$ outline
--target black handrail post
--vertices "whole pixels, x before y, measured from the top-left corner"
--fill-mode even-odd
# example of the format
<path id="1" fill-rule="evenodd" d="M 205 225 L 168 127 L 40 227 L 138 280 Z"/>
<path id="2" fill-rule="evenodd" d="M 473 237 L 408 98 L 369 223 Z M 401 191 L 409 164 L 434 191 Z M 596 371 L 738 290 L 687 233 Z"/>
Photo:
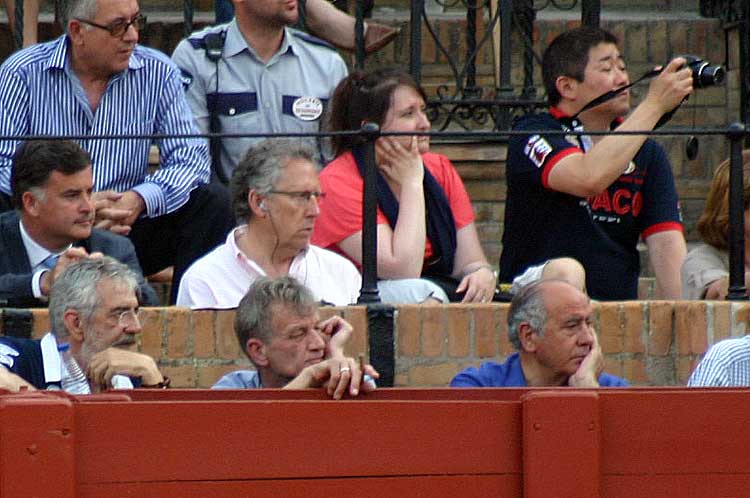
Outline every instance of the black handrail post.
<path id="1" fill-rule="evenodd" d="M 380 299 L 377 284 L 377 222 L 376 215 L 377 203 L 376 180 L 375 141 L 380 133 L 379 125 L 373 123 L 365 123 L 360 130 L 367 140 L 364 146 L 365 168 L 364 179 L 362 217 L 363 221 L 362 242 L 362 284 L 358 304 L 365 304 L 380 303 Z"/>
<path id="2" fill-rule="evenodd" d="M 741 123 L 731 123 L 727 136 L 730 141 L 729 212 L 730 227 L 729 240 L 729 291 L 727 295 L 727 300 L 747 300 L 745 282 L 745 266 L 744 262 L 745 248 L 744 232 L 743 171 L 743 163 L 742 152 L 745 135 L 745 126 Z"/>
<path id="3" fill-rule="evenodd" d="M 421 20 L 424 9 L 424 0 L 411 0 L 410 21 L 410 74 L 417 84 L 421 84 Z"/>
<path id="4" fill-rule="evenodd" d="M 750 127 L 748 120 L 748 109 L 750 93 L 750 75 L 747 74 L 750 69 L 750 64 L 748 60 L 750 56 L 749 43 L 748 37 L 750 37 L 750 0 L 742 0 L 741 7 L 742 11 L 741 18 L 738 25 L 739 57 L 740 95 L 740 121 Z"/>
<path id="5" fill-rule="evenodd" d="M 513 19 L 515 12 L 514 0 L 500 0 L 499 6 L 500 40 L 500 77 L 499 86 L 497 89 L 497 96 L 501 99 L 513 99 L 513 94 L 511 69 L 512 67 L 512 45 L 511 47 Z M 510 129 L 512 114 L 507 107 L 500 107 L 495 122 L 495 130 L 505 130 Z"/>
<path id="6" fill-rule="evenodd" d="M 193 4 L 192 0 L 184 0 L 183 6 L 184 24 L 184 36 L 188 37 L 192 34 L 193 30 L 194 12 Z"/>
<path id="7" fill-rule="evenodd" d="M 463 87 L 463 98 L 478 98 L 481 90 L 476 86 L 476 59 L 477 55 L 476 51 L 477 45 L 476 35 L 477 29 L 477 0 L 467 0 L 467 8 L 466 49 L 466 55 L 467 59 L 466 70 L 466 81 Z M 460 84 L 463 82 L 456 82 Z"/>
<path id="8" fill-rule="evenodd" d="M 364 4 L 364 0 L 356 0 L 355 5 L 355 64 L 355 68 L 359 70 L 364 70 L 365 59 L 366 55 L 365 51 L 364 32 L 364 12 L 365 8 Z"/>
<path id="9" fill-rule="evenodd" d="M 581 18 L 582 25 L 590 27 L 599 27 L 600 23 L 601 4 L 601 0 L 583 0 L 582 3 L 582 20 Z"/>
<path id="10" fill-rule="evenodd" d="M 15 12 L 14 29 L 13 38 L 16 50 L 23 47 L 23 23 L 24 11 L 23 0 L 16 0 L 15 5 Z"/>

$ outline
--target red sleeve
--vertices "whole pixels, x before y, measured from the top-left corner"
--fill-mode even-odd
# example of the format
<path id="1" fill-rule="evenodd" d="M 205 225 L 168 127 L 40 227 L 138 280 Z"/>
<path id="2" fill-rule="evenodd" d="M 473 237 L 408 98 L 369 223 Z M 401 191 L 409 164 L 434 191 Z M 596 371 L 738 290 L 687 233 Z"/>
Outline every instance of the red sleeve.
<path id="1" fill-rule="evenodd" d="M 584 153 L 581 149 L 577 147 L 571 147 L 562 150 L 548 160 L 545 164 L 543 169 L 541 178 L 543 187 L 547 189 L 552 190 L 549 186 L 549 175 L 554 167 L 564 158 L 574 153 Z"/>
<path id="2" fill-rule="evenodd" d="M 474 214 L 470 199 L 463 183 L 457 171 L 448 158 L 442 155 L 433 153 L 428 153 L 423 155 L 424 164 L 442 187 L 449 201 L 456 225 L 456 229 L 458 230 L 468 225 L 474 221 Z"/>
<path id="3" fill-rule="evenodd" d="M 344 239 L 362 230 L 362 208 L 363 180 L 359 173 L 352 153 L 346 153 L 338 157 L 323 168 L 320 175 L 321 191 L 326 193 L 326 197 L 319 203 L 320 213 L 316 220 L 311 242 L 320 247 L 329 248 L 336 245 Z M 383 213 L 378 208 L 377 215 L 377 224 L 388 224 Z"/>
<path id="4" fill-rule="evenodd" d="M 642 237 L 644 240 L 651 235 L 662 232 L 667 231 L 673 230 L 678 232 L 683 233 L 684 231 L 683 225 L 679 222 L 675 221 L 669 221 L 667 222 L 657 223 L 649 227 L 642 232 Z"/>

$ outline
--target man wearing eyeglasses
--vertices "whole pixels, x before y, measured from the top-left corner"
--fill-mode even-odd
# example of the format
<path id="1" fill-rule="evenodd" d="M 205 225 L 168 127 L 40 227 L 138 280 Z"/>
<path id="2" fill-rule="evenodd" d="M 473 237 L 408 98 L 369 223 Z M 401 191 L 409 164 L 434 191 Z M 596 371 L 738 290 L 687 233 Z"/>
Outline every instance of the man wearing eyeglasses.
<path id="1" fill-rule="evenodd" d="M 129 236 L 135 247 L 145 274 L 150 275 L 174 264 L 173 289 L 190 263 L 221 242 L 232 225 L 229 204 L 224 188 L 209 184 L 209 160 L 207 146 L 202 139 L 173 137 L 197 132 L 182 88 L 179 70 L 166 55 L 137 44 L 140 30 L 146 23 L 136 0 L 70 0 L 68 4 L 66 34 L 55 40 L 30 47 L 14 54 L 0 68 L 0 134 L 23 136 L 27 135 L 74 136 L 91 156 L 95 191 L 96 227 Z M 11 158 L 20 141 L 0 141 L 0 209 L 9 209 Z M 171 136 L 153 140 L 158 146 L 160 168 L 149 175 L 148 162 L 152 135 Z M 135 135 L 141 138 L 121 138 Z"/>
<path id="2" fill-rule="evenodd" d="M 194 263 L 185 274 L 180 285 L 176 304 L 195 308 L 235 308 L 254 281 L 263 276 L 275 277 L 290 275 L 310 289 L 316 300 L 338 305 L 346 305 L 356 302 L 361 284 L 360 273 L 349 260 L 333 252 L 311 245 L 310 240 L 315 220 L 319 214 L 318 201 L 322 195 L 313 150 L 297 141 L 289 139 L 268 139 L 252 147 L 234 171 L 230 187 L 236 219 L 246 222 L 230 232 L 225 243 Z"/>
<path id="3" fill-rule="evenodd" d="M 70 265 L 53 283 L 49 309 L 51 331 L 40 340 L 0 337 L 0 388 L 15 391 L 24 388 L 31 389 L 62 390 L 76 394 L 87 394 L 111 388 L 156 387 L 167 387 L 170 381 L 162 375 L 151 357 L 124 348 L 135 344 L 134 335 L 140 332 L 142 325 L 137 296 L 137 281 L 134 274 L 124 265 L 107 256 L 99 258 L 84 258 Z"/>

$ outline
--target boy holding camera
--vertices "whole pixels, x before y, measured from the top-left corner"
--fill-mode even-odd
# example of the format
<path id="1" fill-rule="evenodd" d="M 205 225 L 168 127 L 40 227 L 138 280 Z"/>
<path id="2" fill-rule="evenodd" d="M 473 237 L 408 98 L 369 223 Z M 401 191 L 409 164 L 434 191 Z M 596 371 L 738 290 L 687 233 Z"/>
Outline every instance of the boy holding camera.
<path id="1" fill-rule="evenodd" d="M 509 137 L 507 166 L 507 195 L 502 255 L 500 261 L 500 282 L 507 282 L 531 268 L 542 267 L 550 258 L 569 257 L 577 259 L 585 268 L 587 290 L 593 298 L 601 300 L 636 299 L 640 266 L 637 244 L 640 237 L 645 240 L 656 277 L 658 298 L 678 299 L 680 295 L 680 267 L 686 251 L 673 175 L 666 154 L 660 145 L 643 135 L 578 135 L 574 132 L 640 131 L 653 129 L 661 117 L 679 105 L 693 90 L 692 72 L 682 57 L 672 60 L 651 83 L 646 97 L 630 114 L 630 93 L 626 90 L 581 112 L 585 105 L 606 93 L 628 85 L 629 78 L 614 36 L 601 28 L 581 27 L 559 35 L 545 51 L 542 66 L 544 82 L 550 105 L 549 113 L 525 115 L 515 123 L 514 129 L 530 132 Z M 540 134 L 538 130 L 551 130 L 551 134 Z"/>

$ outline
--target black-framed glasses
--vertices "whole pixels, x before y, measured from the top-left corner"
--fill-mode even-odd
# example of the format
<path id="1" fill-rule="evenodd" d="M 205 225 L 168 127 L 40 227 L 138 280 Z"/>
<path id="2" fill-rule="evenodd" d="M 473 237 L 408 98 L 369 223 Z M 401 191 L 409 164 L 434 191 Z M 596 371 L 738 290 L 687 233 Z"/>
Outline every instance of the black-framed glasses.
<path id="1" fill-rule="evenodd" d="M 118 19 L 107 25 L 102 25 L 86 19 L 76 18 L 76 20 L 82 23 L 108 31 L 112 37 L 122 37 L 131 25 L 138 31 L 140 31 L 145 28 L 147 17 L 139 13 L 134 17 L 128 21 L 123 19 Z"/>
<path id="2" fill-rule="evenodd" d="M 314 197 L 318 201 L 326 197 L 326 193 L 319 191 L 286 191 L 272 190 L 268 193 L 279 194 L 288 196 L 300 203 L 308 203 Z"/>

